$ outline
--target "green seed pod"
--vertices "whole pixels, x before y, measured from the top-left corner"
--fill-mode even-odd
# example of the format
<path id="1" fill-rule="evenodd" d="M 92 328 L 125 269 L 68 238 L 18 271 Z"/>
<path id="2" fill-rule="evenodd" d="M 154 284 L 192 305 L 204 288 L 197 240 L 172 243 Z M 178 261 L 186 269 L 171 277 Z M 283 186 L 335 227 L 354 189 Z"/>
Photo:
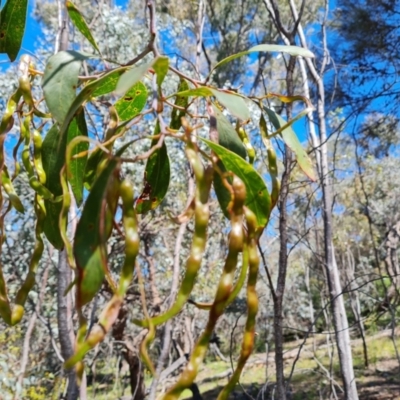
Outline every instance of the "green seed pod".
<path id="1" fill-rule="evenodd" d="M 47 184 L 46 183 L 46 174 L 43 167 L 42 160 L 41 147 L 42 149 L 42 137 L 39 132 L 35 129 L 34 128 L 32 138 L 33 136 L 34 156 L 34 164 L 37 176 L 38 176 L 39 182 L 43 185 Z"/>
<path id="2" fill-rule="evenodd" d="M 249 159 L 249 163 L 253 165 L 255 158 L 256 155 L 255 150 L 251 143 L 246 131 L 243 127 L 239 125 L 239 122 L 237 122 L 236 127 L 236 131 L 244 146 L 246 148 Z"/>
<path id="3" fill-rule="evenodd" d="M 240 179 L 234 176 L 232 186 L 232 198 L 229 207 L 231 218 L 231 230 L 229 238 L 228 254 L 226 258 L 224 268 L 219 283 L 214 302 L 211 308 L 207 325 L 204 331 L 196 343 L 189 361 L 185 369 L 176 383 L 164 396 L 162 400 L 177 400 L 185 389 L 190 387 L 197 375 L 198 370 L 205 357 L 214 329 L 219 318 L 223 313 L 228 303 L 233 285 L 234 277 L 239 255 L 243 248 L 245 234 L 243 227 L 243 208 L 246 196 L 245 186 Z"/>
<path id="4" fill-rule="evenodd" d="M 175 302 L 169 310 L 165 313 L 152 318 L 151 322 L 156 326 L 161 324 L 172 318 L 179 313 L 187 301 L 193 289 L 199 268 L 200 268 L 203 255 L 205 250 L 207 237 L 207 227 L 210 213 L 209 212 L 208 200 L 213 176 L 213 169 L 209 168 L 205 169 L 196 146 L 188 141 L 186 151 L 187 157 L 194 171 L 197 185 L 195 194 L 194 231 L 190 253 L 186 263 L 186 269 L 184 277 Z M 143 327 L 149 327 L 148 320 L 133 320 L 134 323 Z"/>
<path id="5" fill-rule="evenodd" d="M 3 170 L 1 172 L 1 183 L 3 187 L 9 198 L 10 202 L 12 205 L 18 212 L 23 213 L 25 212 L 24 208 L 21 201 L 16 193 L 13 185 L 8 173 L 6 166 L 3 166 Z"/>
<path id="6" fill-rule="evenodd" d="M 218 400 L 227 400 L 231 391 L 233 390 L 239 380 L 241 374 L 245 365 L 253 350 L 254 344 L 256 317 L 258 310 L 258 298 L 256 290 L 256 286 L 259 266 L 259 258 L 257 248 L 256 225 L 256 217 L 247 207 L 245 211 L 247 226 L 247 240 L 249 255 L 249 271 L 247 289 L 247 319 L 242 343 L 242 347 L 237 366 L 228 383 L 221 392 L 218 397 Z"/>

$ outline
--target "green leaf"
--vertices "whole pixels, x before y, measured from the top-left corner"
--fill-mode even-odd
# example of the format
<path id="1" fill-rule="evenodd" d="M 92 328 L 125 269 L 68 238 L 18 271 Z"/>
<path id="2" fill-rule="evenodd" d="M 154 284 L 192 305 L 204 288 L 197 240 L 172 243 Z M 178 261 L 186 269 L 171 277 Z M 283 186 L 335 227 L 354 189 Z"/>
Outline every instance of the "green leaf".
<path id="1" fill-rule="evenodd" d="M 138 67 L 131 68 L 122 75 L 119 80 L 116 89 L 116 94 L 120 95 L 124 95 L 129 89 L 142 79 L 147 72 L 153 65 L 155 63 L 155 59 L 150 61 Z"/>
<path id="2" fill-rule="evenodd" d="M 243 120 L 250 120 L 250 113 L 246 104 L 242 97 L 233 92 L 211 89 L 212 92 L 216 99 L 229 110 L 231 114 Z"/>
<path id="3" fill-rule="evenodd" d="M 307 153 L 302 146 L 291 126 L 288 126 L 286 121 L 279 115 L 270 109 L 264 107 L 264 110 L 267 114 L 270 121 L 274 126 L 277 130 L 287 125 L 287 127 L 280 132 L 281 137 L 285 143 L 293 152 L 300 167 L 303 171 L 311 180 L 315 181 L 316 178 L 312 163 Z"/>
<path id="4" fill-rule="evenodd" d="M 144 213 L 154 209 L 161 203 L 167 193 L 170 180 L 170 164 L 165 143 L 148 158 L 145 171 L 145 185 L 141 195 L 136 202 L 136 209 L 137 213 Z M 157 135 L 160 133 L 159 125 L 157 124 L 154 134 Z M 158 138 L 152 140 L 151 146 L 157 145 Z"/>
<path id="5" fill-rule="evenodd" d="M 46 187 L 56 197 L 62 195 L 62 188 L 60 180 L 60 173 L 65 161 L 66 139 L 64 143 L 60 143 L 60 133 L 56 123 L 54 124 L 47 133 L 42 144 L 42 161 L 44 170 L 46 174 Z M 63 203 L 59 202 L 55 203 L 45 199 L 46 212 L 46 216 L 44 220 L 44 232 L 47 238 L 54 247 L 58 249 L 62 249 L 64 245 L 59 228 L 59 217 Z"/>
<path id="6" fill-rule="evenodd" d="M 199 88 L 192 89 L 177 93 L 175 96 L 187 97 L 190 96 L 199 96 L 206 97 L 213 96 L 223 105 L 234 115 L 239 118 L 246 120 L 250 119 L 250 114 L 247 106 L 245 102 L 241 96 L 234 92 L 223 90 L 218 90 L 214 88 L 208 87 L 201 87 Z"/>
<path id="7" fill-rule="evenodd" d="M 87 57 L 82 54 L 75 51 L 62 51 L 50 57 L 46 65 L 44 73 L 42 85 L 44 93 L 44 97 L 49 110 L 56 121 L 62 126 L 68 112 L 76 97 L 76 91 L 78 83 L 78 76 L 83 60 Z"/>
<path id="8" fill-rule="evenodd" d="M 218 141 L 220 145 L 237 154 L 244 159 L 246 158 L 246 150 L 236 131 L 218 108 L 213 105 L 214 117 L 210 117 L 210 124 L 216 123 L 216 128 L 218 132 Z M 231 194 L 223 184 L 221 176 L 216 171 L 214 174 L 214 188 L 222 210 L 227 218 L 230 218 L 227 209 L 227 207 L 231 199 Z M 227 172 L 221 161 L 218 165 L 222 172 Z M 215 118 L 215 121 L 212 119 Z"/>
<path id="9" fill-rule="evenodd" d="M 78 9 L 71 1 L 67 0 L 66 5 L 69 16 L 71 20 L 76 27 L 81 33 L 90 43 L 94 48 L 96 50 L 100 53 L 100 51 L 95 40 L 94 39 L 90 30 L 80 11 Z"/>
<path id="10" fill-rule="evenodd" d="M 155 70 L 157 77 L 157 84 L 160 88 L 164 79 L 168 72 L 169 64 L 169 58 L 164 56 L 159 56 L 155 61 L 153 65 L 153 69 Z"/>
<path id="11" fill-rule="evenodd" d="M 180 110 L 176 108 L 173 108 L 171 115 L 170 128 L 175 130 L 179 130 L 182 125 L 181 118 L 185 116 L 186 112 L 184 110 Z M 175 105 L 186 109 L 188 105 L 189 101 L 188 96 L 182 96 L 176 95 L 175 101 Z M 179 83 L 178 92 L 183 92 L 189 89 L 189 85 L 185 79 L 181 78 Z"/>
<path id="12" fill-rule="evenodd" d="M 122 74 L 126 71 L 127 67 L 123 67 L 123 68 L 109 72 L 101 78 L 101 82 L 93 92 L 91 95 L 93 97 L 97 97 L 113 92 L 116 88 L 118 81 Z M 95 84 L 96 81 L 91 82 Z"/>
<path id="13" fill-rule="evenodd" d="M 75 114 L 80 108 L 84 102 L 90 99 L 96 91 L 101 90 L 105 90 L 110 87 L 112 81 L 117 74 L 121 74 L 126 71 L 128 67 L 125 66 L 120 68 L 113 70 L 103 75 L 102 76 L 86 85 L 79 93 L 73 101 L 69 108 L 62 125 L 60 131 L 60 140 L 66 136 L 67 130 L 69 125 Z"/>
<path id="14" fill-rule="evenodd" d="M 119 168 L 119 162 L 113 158 L 103 170 L 94 184 L 84 206 L 81 217 L 77 225 L 74 241 L 74 245 L 73 249 L 77 267 L 78 305 L 81 307 L 91 301 L 102 285 L 107 267 L 107 255 L 106 242 L 111 232 L 112 225 L 108 224 L 104 221 L 106 209 L 105 205 L 107 194 L 107 190 L 113 179 L 117 179 L 114 174 Z M 116 210 L 107 208 L 108 218 L 113 218 Z"/>
<path id="15" fill-rule="evenodd" d="M 256 215 L 258 227 L 257 228 L 262 229 L 265 227 L 268 221 L 271 209 L 271 203 L 270 196 L 264 181 L 255 169 L 238 155 L 215 143 L 206 139 L 202 139 L 217 155 L 223 164 L 227 171 L 231 171 L 242 180 L 246 187 L 246 198 L 245 205 Z"/>
<path id="16" fill-rule="evenodd" d="M 256 52 L 278 52 L 285 53 L 289 54 L 293 56 L 300 56 L 308 58 L 313 58 L 314 54 L 310 51 L 301 47 L 294 46 L 278 45 L 265 44 L 261 44 L 253 47 L 246 51 L 241 52 L 230 56 L 222 60 L 215 65 L 211 71 L 210 74 L 217 68 L 237 58 Z"/>
<path id="17" fill-rule="evenodd" d="M 216 120 L 219 141 L 218 141 L 220 145 L 232 151 L 237 154 L 241 157 L 245 159 L 246 157 L 246 152 L 245 148 L 236 131 L 231 124 L 217 107 L 213 105 L 213 109 Z"/>
<path id="18" fill-rule="evenodd" d="M 124 121 L 132 119 L 138 115 L 142 110 L 146 104 L 148 93 L 146 87 L 142 82 L 138 82 L 120 99 L 115 103 L 115 108 L 121 121 Z"/>
<path id="19" fill-rule="evenodd" d="M 16 59 L 21 46 L 22 41 L 24 34 L 26 21 L 28 0 L 8 0 L 2 9 L 0 15 L 0 53 L 6 53 L 12 62 Z"/>
<path id="20" fill-rule="evenodd" d="M 85 169 L 88 156 L 87 155 L 69 160 L 69 170 L 71 174 L 68 178 L 71 188 L 76 200 L 77 205 L 80 206 L 83 199 L 83 188 Z M 83 108 L 81 108 L 76 115 L 69 126 L 67 139 L 68 143 L 78 136 L 88 136 L 88 132 Z M 89 147 L 89 142 L 79 142 L 74 148 L 71 155 L 73 156 L 81 152 L 87 151 Z"/>

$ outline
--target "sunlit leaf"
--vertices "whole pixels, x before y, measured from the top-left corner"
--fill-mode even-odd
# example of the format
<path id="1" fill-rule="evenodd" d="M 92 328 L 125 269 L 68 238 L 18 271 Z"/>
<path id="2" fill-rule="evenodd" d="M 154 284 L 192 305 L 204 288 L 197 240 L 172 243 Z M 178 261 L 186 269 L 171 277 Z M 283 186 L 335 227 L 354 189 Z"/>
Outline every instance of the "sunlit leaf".
<path id="1" fill-rule="evenodd" d="M 85 168 L 87 160 L 87 154 L 78 158 L 72 158 L 69 162 L 69 170 L 71 174 L 68 178 L 69 181 L 78 206 L 80 206 L 83 199 L 83 188 Z M 88 132 L 83 107 L 77 113 L 74 119 L 72 120 L 68 130 L 68 143 L 77 136 L 88 136 Z M 72 157 L 77 154 L 87 151 L 89 147 L 89 143 L 85 141 L 77 144 L 72 151 Z"/>
<path id="2" fill-rule="evenodd" d="M 144 188 L 141 195 L 136 202 L 136 211 L 139 213 L 144 213 L 156 208 L 163 200 L 168 190 L 170 179 L 170 164 L 165 143 L 148 158 L 145 171 Z M 151 146 L 157 145 L 158 137 L 152 140 Z M 158 124 L 157 125 L 154 134 L 158 135 L 160 132 Z"/>
<path id="3" fill-rule="evenodd" d="M 2 9 L 0 15 L 0 53 L 6 53 L 12 62 L 16 59 L 21 46 L 22 40 L 24 35 L 27 13 L 28 0 L 7 0 L 6 3 Z"/>
<path id="4" fill-rule="evenodd" d="M 313 58 L 314 54 L 310 50 L 295 46 L 278 45 L 266 44 L 262 44 L 253 47 L 246 51 L 241 52 L 230 56 L 222 60 L 216 64 L 210 73 L 219 67 L 237 58 L 257 52 L 278 52 L 285 53 L 289 54 L 293 56 L 300 56 L 308 58 Z"/>
<path id="5" fill-rule="evenodd" d="M 223 164 L 227 171 L 232 172 L 242 180 L 246 187 L 246 199 L 245 204 L 249 209 L 255 213 L 257 220 L 258 228 L 263 229 L 267 224 L 271 209 L 271 203 L 270 196 L 264 181 L 255 169 L 238 155 L 215 143 L 206 139 L 200 139 L 203 141 L 215 152 Z"/>
<path id="6" fill-rule="evenodd" d="M 153 65 L 153 69 L 155 70 L 157 77 L 157 85 L 160 87 L 164 79 L 168 72 L 169 64 L 169 58 L 164 56 L 159 56 L 155 61 Z"/>
<path id="7" fill-rule="evenodd" d="M 78 83 L 78 76 L 83 60 L 87 57 L 76 51 L 62 51 L 50 57 L 46 65 L 43 78 L 42 86 L 46 103 L 53 117 L 60 125 L 63 124 L 68 112 L 76 97 L 76 91 Z"/>
<path id="8" fill-rule="evenodd" d="M 97 87 L 93 92 L 90 97 L 97 97 L 113 92 L 116 88 L 118 81 L 121 76 L 126 70 L 128 68 L 124 68 L 118 69 L 106 74 L 101 79 L 100 77 L 101 83 L 96 85 Z M 95 84 L 96 81 L 91 82 Z"/>
<path id="9" fill-rule="evenodd" d="M 115 103 L 115 108 L 121 121 L 129 120 L 137 116 L 141 112 L 145 105 L 147 100 L 148 93 L 146 87 L 142 82 L 138 82 L 120 99 Z"/>
<path id="10" fill-rule="evenodd" d="M 283 140 L 286 144 L 293 152 L 300 167 L 303 171 L 310 179 L 315 181 L 316 179 L 315 173 L 313 167 L 312 162 L 307 153 L 302 146 L 297 136 L 290 125 L 282 130 L 280 134 Z M 264 107 L 264 110 L 267 114 L 270 121 L 277 130 L 288 124 L 281 116 L 270 109 Z"/>
<path id="11" fill-rule="evenodd" d="M 199 96 L 206 97 L 213 96 L 235 116 L 244 120 L 248 120 L 250 118 L 250 114 L 247 106 L 245 102 L 241 96 L 234 92 L 223 90 L 219 90 L 214 88 L 208 87 L 202 87 L 179 92 L 175 95 L 180 97 L 191 96 Z"/>
<path id="12" fill-rule="evenodd" d="M 182 125 L 181 118 L 185 116 L 186 112 L 177 108 L 173 108 L 171 115 L 170 128 L 175 130 L 179 130 Z M 188 96 L 181 96 L 177 95 L 175 99 L 175 105 L 179 107 L 184 109 L 188 106 L 189 98 Z M 178 92 L 182 92 L 188 90 L 189 90 L 189 86 L 186 80 L 181 78 L 178 89 Z"/>
<path id="13" fill-rule="evenodd" d="M 100 51 L 95 40 L 94 39 L 90 30 L 80 11 L 78 9 L 71 1 L 67 0 L 66 3 L 67 10 L 70 18 L 73 23 L 76 27 L 81 33 L 91 44 L 95 49 L 96 50 L 100 53 Z"/>
<path id="14" fill-rule="evenodd" d="M 109 88 L 112 82 L 115 78 L 117 74 L 121 74 L 126 71 L 128 67 L 122 67 L 115 70 L 109 72 L 96 79 L 85 86 L 79 93 L 73 101 L 69 108 L 62 125 L 60 131 L 60 138 L 65 138 L 69 125 L 75 114 L 80 108 L 84 102 L 90 99 L 97 90 L 104 91 Z"/>
<path id="15" fill-rule="evenodd" d="M 138 67 L 134 67 L 125 72 L 120 78 L 117 85 L 115 92 L 119 95 L 123 95 L 133 86 L 142 79 L 147 72 L 153 65 L 155 63 L 155 59 L 150 61 Z"/>

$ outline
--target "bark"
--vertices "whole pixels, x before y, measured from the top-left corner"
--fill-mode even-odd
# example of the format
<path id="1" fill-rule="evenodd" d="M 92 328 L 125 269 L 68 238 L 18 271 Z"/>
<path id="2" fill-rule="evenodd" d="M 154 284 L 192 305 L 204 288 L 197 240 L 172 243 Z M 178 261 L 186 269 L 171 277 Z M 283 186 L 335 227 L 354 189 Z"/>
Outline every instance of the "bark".
<path id="1" fill-rule="evenodd" d="M 272 294 L 274 305 L 274 320 L 273 324 L 274 328 L 275 355 L 276 377 L 276 395 L 278 400 L 286 400 L 286 396 L 287 388 L 285 383 L 284 368 L 283 346 L 284 342 L 283 333 L 283 301 L 285 289 L 288 261 L 288 252 L 287 248 L 288 242 L 287 221 L 288 217 L 287 208 L 287 201 L 289 193 L 289 185 L 292 166 L 292 152 L 285 144 L 284 155 L 284 168 L 281 180 L 281 187 L 279 200 L 278 204 L 279 208 L 279 229 L 280 245 L 278 267 L 278 274 L 276 287 Z M 301 16 L 295 22 L 293 27 L 289 30 L 284 27 L 280 18 L 279 10 L 275 1 L 264 1 L 264 2 L 275 26 L 282 37 L 289 44 L 294 46 L 297 26 Z M 294 89 L 293 76 L 296 62 L 295 58 L 291 56 L 287 64 L 286 75 L 287 96 L 294 95 Z M 292 104 L 288 103 L 286 108 L 287 120 L 291 120 L 292 116 Z M 303 9 L 305 3 L 303 0 L 301 9 Z"/>
<path id="2" fill-rule="evenodd" d="M 131 344 L 125 334 L 126 325 L 129 314 L 126 303 L 120 309 L 117 320 L 113 327 L 112 332 L 113 339 L 117 342 L 124 344 L 124 348 L 122 354 L 129 367 L 130 379 L 130 386 L 132 395 L 131 400 L 143 400 L 145 397 L 145 391 L 143 367 L 142 363 L 135 348 L 137 347 Z M 140 340 L 140 334 L 135 339 Z"/>
<path id="3" fill-rule="evenodd" d="M 280 215 L 279 216 L 279 224 L 280 244 L 278 274 L 277 283 L 275 291 L 274 304 L 274 330 L 275 352 L 276 376 L 276 389 L 277 399 L 281 400 L 285 400 L 286 396 L 284 372 L 283 347 L 284 342 L 283 333 L 283 301 L 286 279 L 288 257 L 287 250 L 288 237 L 287 230 L 287 206 L 288 188 L 291 159 L 291 151 L 286 147 L 284 164 L 285 168 L 281 182 L 281 190 L 279 202 Z"/>
<path id="4" fill-rule="evenodd" d="M 333 242 L 332 213 L 333 198 L 328 159 L 327 134 L 325 107 L 325 89 L 323 79 L 323 75 L 330 56 L 328 51 L 326 34 L 324 22 L 322 24 L 322 42 L 324 52 L 320 71 L 317 71 L 313 63 L 309 58 L 305 60 L 312 77 L 316 83 L 317 89 L 317 113 L 320 133 L 319 144 L 320 153 L 318 159 L 320 164 L 318 168 L 322 185 L 323 203 L 324 244 L 325 252 L 325 266 L 330 296 L 333 320 L 343 383 L 345 394 L 345 398 L 349 400 L 357 400 L 358 396 L 354 373 L 347 318 L 340 280 L 339 271 L 336 262 Z M 304 33 L 301 24 L 298 24 L 298 32 L 302 47 L 306 48 L 307 46 Z M 290 6 L 294 19 L 298 18 L 297 8 L 293 0 L 290 0 Z M 324 21 L 326 21 L 329 4 L 327 0 L 325 6 L 326 13 Z"/>
<path id="5" fill-rule="evenodd" d="M 57 312 L 59 339 L 61 350 L 61 354 L 64 360 L 66 360 L 74 354 L 73 342 L 72 309 L 72 303 L 70 294 L 65 295 L 65 292 L 71 282 L 71 270 L 67 262 L 66 250 L 59 251 L 58 270 L 57 293 L 57 303 L 58 307 Z M 75 370 L 64 371 L 68 380 L 67 395 L 67 400 L 76 400 L 79 396 L 79 389 L 77 384 Z"/>
<path id="6" fill-rule="evenodd" d="M 72 356 L 74 352 L 74 336 L 72 320 L 72 299 L 71 294 L 64 295 L 71 282 L 71 278 L 72 272 L 68 264 L 65 249 L 59 251 L 58 270 L 57 293 L 57 312 L 59 339 L 61 350 L 61 355 L 65 361 Z M 56 51 L 64 51 L 68 49 L 68 37 L 69 33 L 68 24 L 69 22 L 67 13 L 61 1 L 58 2 L 59 12 L 59 26 L 58 43 L 56 43 Z M 75 371 L 72 369 L 64 372 L 68 380 L 67 393 L 67 400 L 76 400 L 79 396 L 79 389 L 77 383 Z"/>

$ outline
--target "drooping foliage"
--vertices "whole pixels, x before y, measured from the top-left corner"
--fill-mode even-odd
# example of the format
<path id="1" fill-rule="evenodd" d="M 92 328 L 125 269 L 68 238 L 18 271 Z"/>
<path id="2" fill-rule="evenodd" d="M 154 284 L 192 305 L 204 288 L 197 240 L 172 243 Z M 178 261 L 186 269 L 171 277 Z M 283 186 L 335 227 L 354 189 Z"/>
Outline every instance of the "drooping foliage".
<path id="1" fill-rule="evenodd" d="M 57 249 L 66 251 L 68 263 L 76 277 L 69 289 L 76 293 L 76 310 L 79 320 L 74 356 L 65 361 L 66 368 L 75 368 L 80 379 L 85 355 L 105 338 L 117 320 L 135 274 L 143 290 L 145 278 L 140 272 L 139 251 L 141 238 L 140 222 L 148 213 L 158 209 L 167 195 L 176 147 L 184 149 L 185 163 L 193 175 L 195 189 L 178 223 L 193 218 L 193 233 L 176 301 L 157 315 L 148 315 L 144 294 L 136 306 L 143 318 L 134 318 L 134 324 L 149 329 L 141 347 L 141 355 L 151 372 L 155 370 L 147 349 L 157 333 L 157 327 L 175 317 L 188 302 L 202 267 L 207 244 L 212 240 L 210 225 L 210 209 L 214 190 L 221 209 L 228 221 L 228 248 L 212 302 L 208 308 L 208 321 L 194 348 L 188 365 L 177 382 L 165 395 L 164 399 L 177 399 L 193 382 L 207 351 L 216 323 L 239 292 L 247 272 L 247 317 L 241 354 L 235 371 L 219 398 L 224 400 L 236 383 L 254 345 L 256 316 L 258 305 L 256 286 L 259 261 L 257 243 L 267 225 L 278 194 L 277 166 L 271 139 L 279 136 L 294 152 L 300 166 L 310 178 L 314 178 L 313 168 L 290 125 L 268 108 L 264 98 L 250 98 L 241 93 L 213 86 L 207 77 L 195 79 L 172 66 L 169 58 L 158 53 L 154 23 L 151 18 L 149 40 L 145 50 L 137 57 L 123 65 L 103 59 L 93 35 L 78 8 L 69 0 L 67 7 L 72 22 L 96 52 L 94 56 L 74 50 L 59 52 L 47 59 L 44 71 L 37 70 L 31 57 L 25 55 L 20 57 L 18 87 L 8 100 L 0 125 L 1 209 L 0 227 L 2 242 L 6 231 L 5 218 L 24 211 L 17 183 L 20 177 L 27 176 L 35 215 L 35 243 L 28 269 L 14 298 L 8 294 L 6 274 L 0 273 L 0 315 L 7 324 L 14 325 L 21 321 L 28 296 L 33 286 L 46 239 Z M 253 116 L 249 109 L 256 107 L 262 116 L 258 136 L 267 144 L 262 156 L 268 161 L 274 188 L 270 196 L 267 179 L 254 168 L 254 150 L 245 130 Z M 312 53 L 302 48 L 263 44 L 216 62 L 214 69 L 252 53 L 277 52 L 312 58 Z M 87 305 L 93 301 L 104 284 L 112 294 L 94 326 L 88 324 Z M 124 258 L 117 268 L 110 269 L 108 249 L 113 231 L 123 240 Z M 94 133 L 89 127 L 94 124 L 88 117 L 89 111 L 99 106 L 107 112 L 102 132 Z M 144 168 L 138 169 L 143 185 L 140 193 L 134 193 L 132 182 L 124 171 L 145 162 Z M 13 149 L 14 159 L 7 157 L 7 136 L 15 127 L 19 137 Z M 75 204 L 83 206 L 77 217 L 76 229 L 72 229 L 71 216 Z M 165 94 L 164 89 L 167 80 L 178 81 L 176 92 Z M 283 96 L 269 95 L 285 102 L 307 101 L 297 96 Z M 153 120 L 153 131 L 137 128 L 143 119 Z M 40 96 L 32 89 L 38 78 L 43 92 L 45 107 Z M 6 52 L 14 59 L 19 48 L 18 44 Z M 89 66 L 91 74 L 82 77 L 83 66 Z M 149 1 L 149 14 L 154 18 L 155 6 Z M 268 133 L 266 119 L 277 131 Z M 207 126 L 198 123 L 199 111 Z M 196 115 L 192 112 L 196 102 Z M 107 102 L 101 99 L 108 94 Z"/>

